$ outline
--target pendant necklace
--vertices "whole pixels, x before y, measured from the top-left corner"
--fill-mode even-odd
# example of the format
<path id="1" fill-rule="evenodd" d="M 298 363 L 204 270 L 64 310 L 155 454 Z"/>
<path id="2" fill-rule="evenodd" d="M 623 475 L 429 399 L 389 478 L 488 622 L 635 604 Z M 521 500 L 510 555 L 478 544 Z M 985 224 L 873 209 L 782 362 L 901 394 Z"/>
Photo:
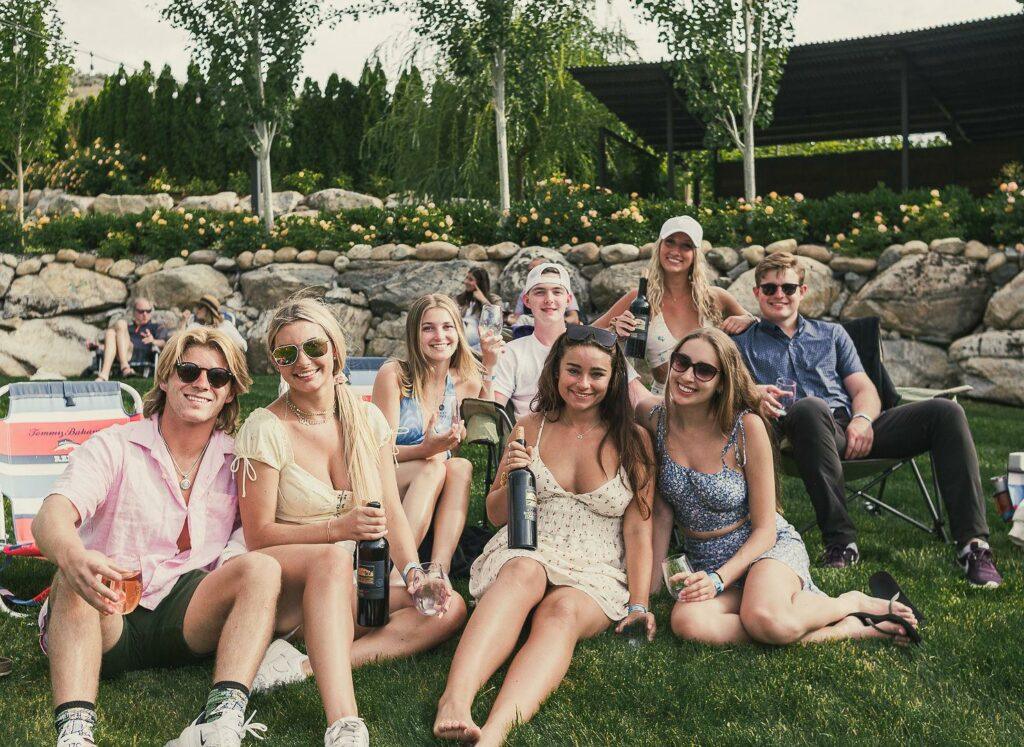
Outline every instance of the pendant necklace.
<path id="1" fill-rule="evenodd" d="M 292 400 L 289 393 L 286 393 L 285 400 L 287 406 L 301 424 L 305 426 L 311 426 L 326 423 L 327 411 L 305 411 L 299 408 Z"/>
<path id="2" fill-rule="evenodd" d="M 174 457 L 169 446 L 163 436 L 161 431 L 158 430 L 167 450 L 167 452 L 176 470 L 181 476 L 179 486 L 182 491 L 186 491 L 193 485 L 190 476 L 200 463 L 209 445 L 209 439 L 198 457 L 187 471 L 181 469 Z"/>
<path id="3" fill-rule="evenodd" d="M 584 437 L 600 425 L 602 424 L 600 418 L 596 423 L 587 429 L 585 431 L 581 432 L 575 429 L 575 427 L 571 426 L 575 432 L 577 440 L 582 441 Z"/>

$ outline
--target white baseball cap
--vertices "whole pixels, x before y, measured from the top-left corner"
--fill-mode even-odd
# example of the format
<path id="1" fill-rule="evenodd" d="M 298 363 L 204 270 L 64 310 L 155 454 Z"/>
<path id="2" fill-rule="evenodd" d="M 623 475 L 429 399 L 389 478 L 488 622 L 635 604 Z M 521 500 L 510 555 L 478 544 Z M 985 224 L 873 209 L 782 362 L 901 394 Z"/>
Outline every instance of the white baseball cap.
<path id="1" fill-rule="evenodd" d="M 700 248 L 703 237 L 703 231 L 701 226 L 696 220 L 689 216 L 676 216 L 665 221 L 660 230 L 659 235 L 659 240 L 663 240 L 674 233 L 681 232 L 687 234 L 691 239 L 695 247 Z"/>
<path id="2" fill-rule="evenodd" d="M 529 272 L 523 292 L 524 298 L 534 286 L 542 284 L 550 284 L 563 286 L 567 293 L 572 293 L 570 277 L 566 268 L 559 264 L 551 262 L 545 262 L 534 268 Z"/>

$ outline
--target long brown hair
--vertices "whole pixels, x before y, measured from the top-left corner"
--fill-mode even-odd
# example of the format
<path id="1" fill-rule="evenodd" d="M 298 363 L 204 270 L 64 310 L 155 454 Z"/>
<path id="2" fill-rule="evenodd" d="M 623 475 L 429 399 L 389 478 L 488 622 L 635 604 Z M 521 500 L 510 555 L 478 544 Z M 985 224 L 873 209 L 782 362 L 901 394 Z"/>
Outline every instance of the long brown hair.
<path id="1" fill-rule="evenodd" d="M 449 296 L 442 294 L 428 294 L 413 302 L 408 311 L 406 327 L 406 341 L 407 361 L 398 360 L 403 392 L 423 403 L 427 379 L 430 369 L 430 364 L 421 350 L 419 332 L 423 317 L 427 311 L 436 308 L 446 311 L 451 317 L 457 332 L 458 340 L 456 349 L 449 361 L 449 370 L 457 376 L 462 382 L 480 380 L 480 366 L 466 340 L 462 320 L 454 301 Z"/>
<path id="2" fill-rule="evenodd" d="M 154 384 L 144 397 L 143 414 L 146 418 L 162 414 L 166 403 L 166 394 L 160 385 L 167 382 L 185 351 L 194 346 L 203 346 L 217 350 L 222 354 L 233 377 L 229 385 L 234 398 L 223 406 L 216 420 L 215 427 L 229 434 L 233 434 L 237 430 L 240 408 L 239 396 L 247 393 L 252 383 L 245 358 L 240 349 L 226 334 L 214 328 L 199 326 L 180 331 L 171 336 L 161 351 L 154 376 Z"/>
<path id="3" fill-rule="evenodd" d="M 776 509 L 781 513 L 782 509 L 779 497 L 780 490 L 777 447 L 773 435 L 773 429 L 760 413 L 762 395 L 745 364 L 738 348 L 730 336 L 717 328 L 702 327 L 684 336 L 671 352 L 674 356 L 687 341 L 701 339 L 707 342 L 714 350 L 719 362 L 719 383 L 711 401 L 711 410 L 717 424 L 723 433 L 730 433 L 740 413 L 748 410 L 763 421 L 771 443 L 776 500 Z M 667 413 L 673 406 L 670 395 L 671 388 L 666 380 L 665 405 Z M 737 443 L 737 464 L 742 468 L 746 466 L 745 457 L 740 453 L 741 446 Z M 671 425 L 671 418 L 665 417 L 666 439 Z"/>
<path id="4" fill-rule="evenodd" d="M 706 260 L 700 246 L 694 246 L 693 257 L 688 274 L 692 299 L 698 315 L 699 326 L 716 327 L 722 322 L 722 316 L 714 297 L 712 287 L 707 275 Z M 652 317 L 660 313 L 665 291 L 665 275 L 660 261 L 661 239 L 656 242 L 647 270 L 648 284 L 647 296 Z"/>
<path id="5" fill-rule="evenodd" d="M 489 274 L 483 267 L 475 266 L 468 269 L 466 273 L 473 277 L 478 289 L 483 293 L 485 297 L 490 298 L 491 294 L 491 283 Z M 461 309 L 470 309 L 480 305 L 472 291 L 465 290 L 456 297 L 455 300 Z"/>
<path id="6" fill-rule="evenodd" d="M 642 496 L 654 474 L 654 464 L 637 429 L 629 399 L 627 361 L 618 345 L 610 350 L 591 340 L 580 342 L 570 340 L 564 332 L 554 344 L 546 359 L 538 384 L 538 393 L 530 404 L 532 410 L 551 420 L 558 419 L 566 406 L 558 390 L 557 376 L 565 353 L 571 347 L 589 346 L 608 354 L 612 363 L 608 388 L 603 399 L 598 404 L 598 411 L 602 422 L 609 427 L 598 446 L 598 464 L 606 442 L 610 441 L 617 452 L 619 462 L 626 474 L 642 517 L 648 519 L 652 509 Z"/>

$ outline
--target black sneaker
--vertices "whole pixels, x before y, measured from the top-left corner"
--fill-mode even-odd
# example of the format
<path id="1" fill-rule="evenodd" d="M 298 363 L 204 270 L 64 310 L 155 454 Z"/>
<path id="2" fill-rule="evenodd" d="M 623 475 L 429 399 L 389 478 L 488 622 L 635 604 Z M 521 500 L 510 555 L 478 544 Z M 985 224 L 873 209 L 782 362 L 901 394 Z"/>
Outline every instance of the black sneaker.
<path id="1" fill-rule="evenodd" d="M 1002 582 L 1002 578 L 995 566 L 991 550 L 976 541 L 970 543 L 969 550 L 958 558 L 965 573 L 968 583 L 974 588 L 994 589 L 999 587 Z"/>
<path id="2" fill-rule="evenodd" d="M 840 544 L 834 544 L 826 547 L 819 559 L 820 564 L 824 566 L 839 569 L 854 565 L 859 562 L 859 552 L 855 545 L 851 544 L 846 545 Z"/>

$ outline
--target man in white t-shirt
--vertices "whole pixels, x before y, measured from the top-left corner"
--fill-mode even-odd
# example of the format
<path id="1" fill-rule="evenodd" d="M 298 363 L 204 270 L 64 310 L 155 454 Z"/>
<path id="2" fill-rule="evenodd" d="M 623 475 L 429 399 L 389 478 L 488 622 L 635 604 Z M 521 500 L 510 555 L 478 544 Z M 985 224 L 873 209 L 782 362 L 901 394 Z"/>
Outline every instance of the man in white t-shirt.
<path id="1" fill-rule="evenodd" d="M 533 334 L 513 340 L 508 343 L 496 369 L 493 389 L 495 402 L 503 407 L 511 398 L 517 419 L 530 412 L 530 404 L 538 390 L 538 380 L 548 353 L 555 342 L 566 330 L 565 311 L 573 297 L 568 271 L 559 264 L 548 262 L 534 267 L 528 275 L 522 298 L 533 312 L 534 324 Z"/>

